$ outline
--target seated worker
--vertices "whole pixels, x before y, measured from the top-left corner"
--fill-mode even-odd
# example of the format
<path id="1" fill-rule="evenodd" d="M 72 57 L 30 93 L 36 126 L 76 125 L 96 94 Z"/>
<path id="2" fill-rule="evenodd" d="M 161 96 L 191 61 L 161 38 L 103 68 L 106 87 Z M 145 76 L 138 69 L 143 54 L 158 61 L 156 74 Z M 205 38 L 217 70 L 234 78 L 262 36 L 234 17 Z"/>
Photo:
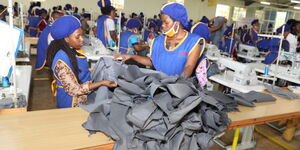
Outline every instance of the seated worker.
<path id="1" fill-rule="evenodd" d="M 238 45 L 238 41 L 233 34 L 233 40 L 232 37 L 233 31 L 233 27 L 229 27 L 224 33 L 224 38 L 223 36 L 222 40 L 219 45 L 219 49 L 224 52 L 227 52 L 230 56 L 231 57 L 237 58 L 236 57 Z"/>
<path id="2" fill-rule="evenodd" d="M 83 16 L 83 19 L 81 21 L 82 27 L 84 34 L 89 34 L 90 30 L 90 25 L 89 27 L 88 21 L 92 20 L 91 19 L 91 14 L 87 13 L 85 13 L 81 16 Z"/>
<path id="3" fill-rule="evenodd" d="M 265 58 L 264 64 L 266 64 L 270 65 L 275 63 L 278 57 L 278 53 L 280 44 L 280 39 L 278 38 L 271 38 L 269 44 L 269 50 L 266 55 Z M 276 30 L 277 34 L 280 35 L 281 35 L 283 27 L 284 26 L 284 39 L 282 43 L 282 48 L 284 51 L 288 51 L 289 45 L 288 41 L 286 40 L 285 40 L 288 35 L 290 32 L 291 26 L 289 25 L 284 25 Z"/>
<path id="4" fill-rule="evenodd" d="M 251 22 L 252 28 L 245 33 L 242 38 L 242 42 L 245 44 L 253 46 L 256 46 L 257 42 L 259 42 L 258 36 L 258 32 L 260 24 L 258 19 L 256 19 Z"/>
<path id="5" fill-rule="evenodd" d="M 40 15 L 40 10 L 36 8 L 36 9 L 33 10 L 33 12 L 29 18 L 28 16 L 29 24 L 29 31 L 30 37 L 37 37 L 38 35 L 38 29 L 39 31 L 38 25 L 42 19 L 39 15 Z"/>
<path id="6" fill-rule="evenodd" d="M 55 80 L 52 82 L 57 84 L 55 93 L 57 105 L 58 108 L 65 108 L 78 106 L 78 104 L 85 104 L 87 100 L 87 94 L 91 91 L 101 86 L 115 87 L 118 86 L 114 82 L 105 80 L 97 82 L 92 82 L 90 76 L 89 66 L 86 58 L 83 54 L 78 51 L 83 45 L 83 41 L 81 25 L 79 20 L 73 16 L 63 16 L 56 20 L 53 24 L 51 28 L 51 34 L 54 40 L 50 44 L 47 50 L 47 66 L 51 68 Z"/>
<path id="7" fill-rule="evenodd" d="M 152 44 L 150 49 L 151 57 L 144 57 L 136 55 L 128 54 L 116 54 L 114 57 L 115 59 L 120 57 L 123 59 L 122 62 L 123 63 L 128 60 L 132 59 L 144 65 L 153 67 L 156 70 L 164 73 L 170 76 L 177 75 L 182 75 L 188 77 L 192 75 L 195 70 L 197 63 L 204 49 L 205 46 L 204 44 L 201 50 L 200 40 L 202 39 L 203 43 L 205 44 L 205 40 L 197 35 L 190 33 L 184 29 L 188 26 L 188 15 L 186 9 L 182 4 L 178 3 L 168 3 L 163 5 L 161 9 L 161 18 L 163 23 L 162 26 L 163 35 L 159 36 L 155 38 Z"/>
<path id="8" fill-rule="evenodd" d="M 140 43 L 138 37 L 138 30 L 142 25 L 139 19 L 129 19 L 126 25 L 127 30 L 126 30 L 121 33 L 120 40 L 120 47 L 119 52 L 122 54 L 136 54 L 148 48 L 148 45 L 143 43 Z"/>
<path id="9" fill-rule="evenodd" d="M 210 31 L 208 26 L 209 20 L 206 16 L 202 16 L 204 17 L 200 20 L 201 21 L 197 23 L 192 27 L 190 32 L 198 35 L 204 38 L 205 38 L 206 42 L 209 43 L 210 41 Z"/>
<path id="10" fill-rule="evenodd" d="M 143 35 L 143 38 L 144 42 L 148 42 L 149 43 L 148 41 L 152 41 L 156 36 L 157 38 L 157 35 L 155 31 L 156 25 L 155 23 L 151 21 L 148 25 L 148 31 L 146 28 Z"/>
<path id="11" fill-rule="evenodd" d="M 51 42 L 53 40 L 50 34 L 50 30 L 51 30 L 52 23 L 50 24 L 48 24 L 46 28 L 42 31 L 39 37 L 37 44 L 37 51 L 35 70 L 39 70 L 43 69 L 46 63 L 46 58 L 47 50 L 48 46 Z M 62 15 L 57 11 L 53 11 L 50 18 L 53 22 L 58 19 Z"/>
<path id="12" fill-rule="evenodd" d="M 96 37 L 101 40 L 103 44 L 106 48 L 111 47 L 113 47 L 113 43 L 118 43 L 117 36 L 114 19 L 116 15 L 116 10 L 112 5 L 111 7 L 111 2 L 108 0 L 101 0 L 98 2 L 98 6 L 102 9 L 101 10 L 102 15 L 98 18 L 97 22 L 96 33 Z"/>

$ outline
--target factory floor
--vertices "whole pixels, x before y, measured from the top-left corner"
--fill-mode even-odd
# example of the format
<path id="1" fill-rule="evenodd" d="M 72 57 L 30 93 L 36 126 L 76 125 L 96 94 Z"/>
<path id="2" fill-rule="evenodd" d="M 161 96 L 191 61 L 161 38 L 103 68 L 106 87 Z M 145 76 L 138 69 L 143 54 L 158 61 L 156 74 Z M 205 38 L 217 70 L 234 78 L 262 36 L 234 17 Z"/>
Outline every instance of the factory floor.
<path id="1" fill-rule="evenodd" d="M 29 105 L 28 110 L 30 111 L 50 109 L 55 109 L 56 105 L 55 100 L 52 94 L 50 85 L 51 85 L 51 74 L 47 71 L 43 70 L 41 71 L 37 71 L 33 70 L 32 75 L 31 89 L 30 92 Z M 258 126 L 254 126 L 259 129 L 288 146 L 295 150 L 300 150 L 300 136 L 295 137 L 291 142 L 287 142 L 282 138 L 280 133 L 274 130 L 268 126 L 266 125 L 256 125 Z M 256 132 L 254 134 L 254 138 L 257 143 L 256 147 L 252 149 L 254 150 L 283 150 L 285 149 L 269 140 Z M 232 142 L 234 130 L 230 130 L 225 132 L 227 133 L 220 139 L 227 144 L 231 144 Z M 215 144 L 215 145 L 208 149 L 211 150 L 217 150 L 221 149 L 221 147 Z M 34 69 L 35 63 L 35 56 L 32 56 L 31 60 L 31 64 Z M 50 80 L 45 79 L 49 77 Z"/>

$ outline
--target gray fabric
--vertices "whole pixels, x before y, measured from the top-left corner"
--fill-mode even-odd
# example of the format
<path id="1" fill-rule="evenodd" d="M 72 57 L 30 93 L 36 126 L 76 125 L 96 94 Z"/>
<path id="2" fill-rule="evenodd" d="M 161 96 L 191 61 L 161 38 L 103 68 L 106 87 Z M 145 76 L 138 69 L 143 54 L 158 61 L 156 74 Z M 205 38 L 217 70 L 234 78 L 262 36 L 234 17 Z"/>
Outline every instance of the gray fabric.
<path id="1" fill-rule="evenodd" d="M 269 85 L 265 84 L 264 86 L 266 87 L 268 91 L 279 96 L 289 99 L 299 99 L 299 96 L 294 93 L 284 90 L 283 90 L 279 87 L 271 85 Z"/>
<path id="2" fill-rule="evenodd" d="M 170 77 L 162 73 L 151 70 L 143 69 L 133 66 L 122 65 L 113 61 L 109 58 L 101 58 L 96 65 L 92 76 L 92 80 L 97 81 L 110 79 L 117 82 L 119 86 L 115 89 L 109 89 L 102 86 L 88 96 L 88 104 L 79 106 L 91 113 L 83 125 L 91 134 L 100 131 L 112 137 L 116 142 L 114 148 L 116 150 L 149 150 L 158 150 L 162 149 L 169 150 L 192 149 L 190 150 L 204 149 L 212 145 L 212 137 L 218 132 L 223 132 L 230 122 L 223 105 L 213 98 L 205 94 L 194 86 L 190 81 L 177 76 Z"/>
<path id="3" fill-rule="evenodd" d="M 220 41 L 221 42 L 223 35 L 224 31 L 225 33 L 226 28 L 226 24 L 224 24 L 220 29 L 213 32 L 211 32 L 210 37 L 212 38 L 210 38 L 213 44 L 218 45 L 219 45 Z M 219 25 L 223 22 L 225 18 L 223 17 L 216 17 L 215 21 L 212 26 L 215 27 Z"/>
<path id="4" fill-rule="evenodd" d="M 221 92 L 217 91 L 204 91 L 206 94 L 214 98 L 219 102 L 221 103 L 225 106 L 224 111 L 228 112 L 235 111 L 240 111 L 237 108 L 238 104 L 237 101 L 236 101 L 231 97 Z"/>
<path id="5" fill-rule="evenodd" d="M 248 102 L 265 102 L 276 101 L 276 98 L 275 98 L 271 95 L 259 92 L 253 91 L 251 91 L 247 93 L 239 93 L 231 94 L 231 96 L 238 96 L 247 101 Z"/>
<path id="6" fill-rule="evenodd" d="M 18 97 L 17 100 L 16 104 L 14 103 L 12 98 L 6 98 L 0 99 L 0 109 L 16 108 L 14 107 L 19 108 L 26 107 L 27 105 L 27 103 L 25 95 L 21 94 L 18 93 L 17 96 Z"/>

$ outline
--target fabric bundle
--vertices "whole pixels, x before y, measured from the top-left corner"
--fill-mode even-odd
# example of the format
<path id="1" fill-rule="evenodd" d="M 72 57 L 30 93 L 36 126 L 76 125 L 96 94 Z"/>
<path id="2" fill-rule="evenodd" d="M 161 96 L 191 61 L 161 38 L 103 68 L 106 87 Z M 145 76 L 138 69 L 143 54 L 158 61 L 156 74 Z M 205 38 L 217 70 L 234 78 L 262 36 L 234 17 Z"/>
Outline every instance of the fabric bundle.
<path id="1" fill-rule="evenodd" d="M 168 76 L 162 73 L 146 69 L 141 69 L 136 66 L 132 66 L 122 65 L 108 58 L 101 58 L 96 65 L 92 74 L 93 81 L 108 80 L 116 81 L 119 87 L 113 90 L 106 87 L 100 87 L 89 95 L 87 105 L 81 105 L 79 106 L 90 113 L 87 122 L 83 123 L 83 127 L 92 133 L 100 131 L 111 137 L 116 141 L 114 148 L 116 150 L 142 150 L 147 149 L 156 150 L 180 150 L 193 150 L 204 149 L 212 145 L 214 135 L 218 132 L 223 132 L 230 122 L 230 120 L 224 110 L 224 106 L 216 100 L 197 89 L 191 81 L 177 76 Z"/>

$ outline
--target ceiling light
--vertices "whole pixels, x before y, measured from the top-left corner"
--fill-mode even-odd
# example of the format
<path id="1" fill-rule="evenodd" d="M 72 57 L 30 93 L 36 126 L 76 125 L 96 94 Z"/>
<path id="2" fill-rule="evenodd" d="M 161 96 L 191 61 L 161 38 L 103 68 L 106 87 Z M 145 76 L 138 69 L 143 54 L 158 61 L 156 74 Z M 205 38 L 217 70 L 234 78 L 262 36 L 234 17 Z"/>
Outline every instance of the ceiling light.
<path id="1" fill-rule="evenodd" d="M 295 0 L 291 0 L 291 3 L 295 3 L 300 4 L 300 1 Z"/>
<path id="2" fill-rule="evenodd" d="M 264 5 L 270 5 L 272 3 L 268 2 L 262 1 L 260 3 Z"/>
<path id="3" fill-rule="evenodd" d="M 294 6 L 294 9 L 300 10 L 300 7 Z"/>

